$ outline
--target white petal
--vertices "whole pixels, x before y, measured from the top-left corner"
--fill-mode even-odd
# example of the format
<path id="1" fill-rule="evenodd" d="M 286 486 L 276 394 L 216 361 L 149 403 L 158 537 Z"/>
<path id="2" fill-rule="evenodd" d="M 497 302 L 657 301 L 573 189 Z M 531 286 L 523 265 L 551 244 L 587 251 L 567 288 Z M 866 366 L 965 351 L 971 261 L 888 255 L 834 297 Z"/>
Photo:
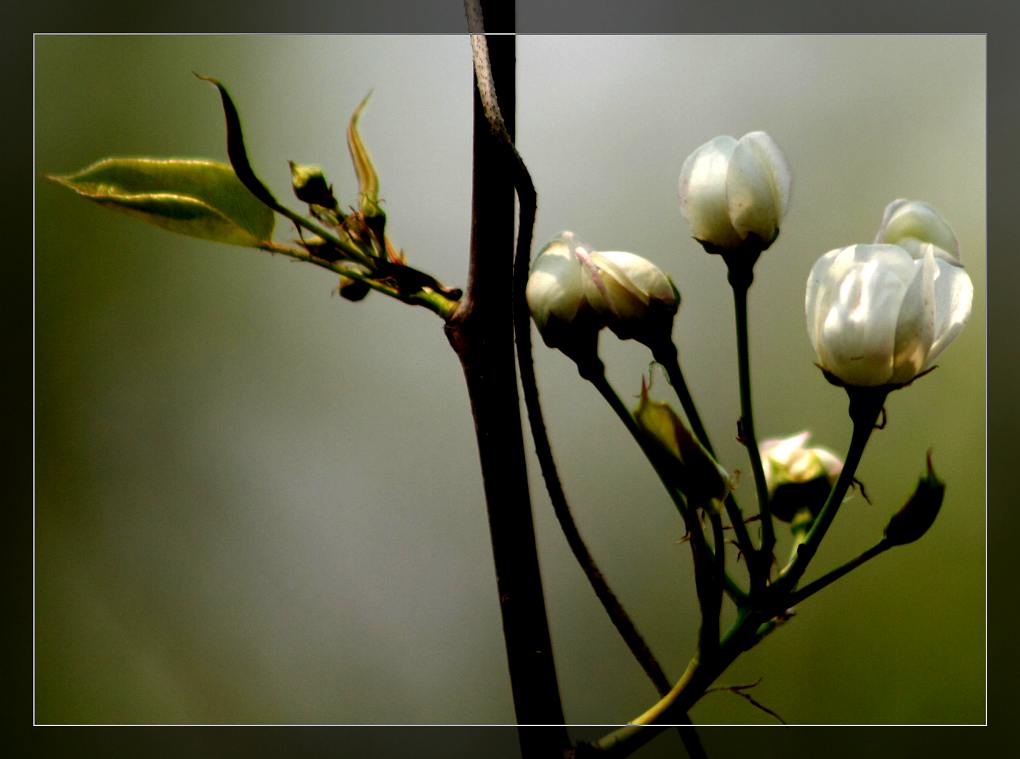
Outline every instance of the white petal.
<path id="1" fill-rule="evenodd" d="M 599 313 L 612 320 L 628 320 L 639 319 L 647 312 L 648 298 L 630 280 L 625 271 L 614 262 L 596 251 L 589 254 L 579 256 L 583 266 L 582 281 L 583 292 L 589 304 Z"/>
<path id="2" fill-rule="evenodd" d="M 933 340 L 934 328 L 934 280 L 937 269 L 933 255 L 930 251 L 923 259 L 915 262 L 915 274 L 904 295 L 897 320 L 894 354 L 894 369 L 891 384 L 907 383 L 922 371 Z"/>
<path id="3" fill-rule="evenodd" d="M 742 236 L 752 232 L 767 241 L 771 241 L 788 206 L 791 183 L 791 174 L 786 160 L 778 146 L 766 132 L 751 132 L 740 139 L 733 154 L 727 179 L 727 202 L 731 223 Z"/>
<path id="4" fill-rule="evenodd" d="M 787 438 L 775 441 L 775 445 L 770 453 L 770 457 L 780 464 L 788 464 L 796 452 L 802 449 L 806 444 L 810 436 L 809 431 L 805 431 Z"/>
<path id="5" fill-rule="evenodd" d="M 954 259 L 959 261 L 959 244 L 951 227 L 933 207 L 925 202 L 897 199 L 887 206 L 875 241 L 901 245 L 914 255 L 915 251 L 907 245 L 915 246 L 919 243 L 931 243 L 944 251 Z"/>
<path id="6" fill-rule="evenodd" d="M 624 251 L 598 251 L 600 259 L 611 263 L 632 282 L 647 300 L 655 300 L 665 303 L 672 303 L 676 301 L 676 294 L 668 277 L 659 267 L 644 257 Z"/>
<path id="7" fill-rule="evenodd" d="M 964 327 L 971 313 L 973 297 L 973 285 L 969 276 L 962 267 L 948 264 L 936 258 L 938 270 L 935 279 L 935 314 L 934 337 L 924 368 L 929 368 L 936 358 Z"/>
<path id="8" fill-rule="evenodd" d="M 809 274 L 806 288 L 805 313 L 808 334 L 812 347 L 820 358 L 821 350 L 819 341 L 826 314 L 834 301 L 838 293 L 837 280 L 833 273 L 833 267 L 836 266 L 835 273 L 839 273 L 845 266 L 836 263 L 843 251 L 851 251 L 852 248 L 834 249 L 818 259 Z"/>
<path id="9" fill-rule="evenodd" d="M 903 238 L 894 243 L 906 250 L 916 260 L 921 260 L 926 254 L 928 249 L 931 249 L 936 258 L 939 258 L 951 264 L 962 266 L 957 256 L 939 247 L 927 242 L 923 242 L 914 238 Z"/>
<path id="10" fill-rule="evenodd" d="M 829 291 L 824 301 L 819 303 L 817 347 L 821 365 L 848 384 L 870 386 L 886 384 L 892 378 L 897 319 L 905 292 L 914 274 L 914 264 L 908 253 L 897 246 L 874 245 L 857 245 L 840 251 L 830 267 L 824 285 Z"/>
<path id="11" fill-rule="evenodd" d="M 693 237 L 725 246 L 734 246 L 740 244 L 742 237 L 733 229 L 728 212 L 726 194 L 726 179 L 730 161 L 737 144 L 736 140 L 729 136 L 719 136 L 701 146 L 686 159 L 681 170 L 679 182 L 679 194 L 681 211 L 691 227 Z"/>
<path id="12" fill-rule="evenodd" d="M 546 245 L 534 261 L 526 288 L 526 299 L 535 322 L 540 331 L 545 328 L 550 318 L 555 318 L 568 322 L 572 321 L 585 303 L 582 287 L 580 264 L 572 248 L 576 240 L 572 233 L 565 232 Z"/>
<path id="13" fill-rule="evenodd" d="M 814 451 L 822 465 L 830 481 L 834 482 L 843 468 L 843 461 L 835 454 L 829 450 L 824 448 L 815 448 Z"/>

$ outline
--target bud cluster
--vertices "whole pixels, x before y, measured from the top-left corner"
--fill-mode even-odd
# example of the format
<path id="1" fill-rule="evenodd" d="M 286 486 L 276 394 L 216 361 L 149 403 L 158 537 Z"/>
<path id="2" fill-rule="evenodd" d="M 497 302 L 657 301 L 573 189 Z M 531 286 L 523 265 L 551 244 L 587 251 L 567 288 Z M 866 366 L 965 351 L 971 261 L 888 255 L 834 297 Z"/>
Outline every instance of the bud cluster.
<path id="1" fill-rule="evenodd" d="M 428 291 L 434 293 L 447 301 L 454 302 L 462 296 L 459 289 L 446 287 L 432 277 L 409 266 L 404 252 L 393 245 L 386 233 L 386 217 L 379 198 L 379 180 L 370 156 L 361 139 L 357 126 L 361 114 L 367 102 L 367 97 L 353 113 L 348 130 L 348 146 L 359 184 L 359 202 L 357 208 L 342 209 L 325 174 L 320 167 L 290 162 L 292 188 L 296 197 L 307 205 L 312 216 L 326 228 L 311 236 L 301 238 L 300 244 L 313 256 L 331 262 L 345 261 L 345 273 L 340 274 L 338 292 L 346 299 L 356 301 L 365 298 L 372 287 L 380 287 L 403 299 Z"/>
<path id="2" fill-rule="evenodd" d="M 672 281 L 659 267 L 641 256 L 623 251 L 596 251 L 578 239 L 574 233 L 565 231 L 548 243 L 535 259 L 526 288 L 526 296 L 531 314 L 541 335 L 548 346 L 562 351 L 576 360 L 593 356 L 601 327 L 608 327 L 621 339 L 632 339 L 651 345 L 670 339 L 672 324 L 680 303 L 680 295 Z"/>

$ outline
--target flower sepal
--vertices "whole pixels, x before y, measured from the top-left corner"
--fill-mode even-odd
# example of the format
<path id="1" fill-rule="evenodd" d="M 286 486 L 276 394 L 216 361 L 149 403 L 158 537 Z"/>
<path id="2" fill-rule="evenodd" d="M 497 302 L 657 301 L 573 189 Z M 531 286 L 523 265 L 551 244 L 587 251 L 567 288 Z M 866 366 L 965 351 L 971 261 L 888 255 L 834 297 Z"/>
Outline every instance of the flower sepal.
<path id="1" fill-rule="evenodd" d="M 945 483 L 937 477 L 934 471 L 929 450 L 926 457 L 927 472 L 919 480 L 914 492 L 901 509 L 892 516 L 884 532 L 885 540 L 894 545 L 904 545 L 917 541 L 930 529 L 938 515 L 944 498 Z"/>

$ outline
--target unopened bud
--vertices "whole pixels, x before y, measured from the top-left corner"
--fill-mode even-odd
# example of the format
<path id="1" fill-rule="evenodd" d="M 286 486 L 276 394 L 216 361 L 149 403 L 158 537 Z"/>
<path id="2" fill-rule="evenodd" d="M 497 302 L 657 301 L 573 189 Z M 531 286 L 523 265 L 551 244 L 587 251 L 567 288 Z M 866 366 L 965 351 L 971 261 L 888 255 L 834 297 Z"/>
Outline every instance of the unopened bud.
<path id="1" fill-rule="evenodd" d="M 722 501 L 732 488 L 729 475 L 715 460 L 694 436 L 684 423 L 667 403 L 650 400 L 647 386 L 643 381 L 640 402 L 634 413 L 635 420 L 644 434 L 669 456 L 676 465 L 673 469 L 676 484 L 694 506 L 704 507 L 715 500 Z"/>
<path id="2" fill-rule="evenodd" d="M 680 295 L 670 278 L 652 262 L 638 255 L 622 251 L 580 251 L 578 255 L 583 267 L 583 285 L 585 297 L 619 339 L 633 339 L 648 345 L 660 345 L 671 340 L 672 324 L 680 303 Z"/>
<path id="3" fill-rule="evenodd" d="M 321 168 L 314 166 L 303 165 L 290 161 L 291 176 L 293 189 L 296 197 L 303 202 L 331 209 L 337 208 L 337 202 L 331 188 Z"/>
<path id="4" fill-rule="evenodd" d="M 361 280 L 357 280 L 340 274 L 340 282 L 338 287 L 338 291 L 341 297 L 354 302 L 364 299 L 369 293 L 371 289 L 367 283 Z"/>
<path id="5" fill-rule="evenodd" d="M 893 515 L 885 529 L 885 540 L 894 545 L 905 545 L 920 539 L 932 526 L 940 510 L 944 497 L 945 483 L 938 479 L 933 469 L 930 449 L 927 455 L 927 473 L 920 478 L 913 494 L 899 511 Z"/>
<path id="6" fill-rule="evenodd" d="M 789 205 L 791 186 L 791 173 L 785 157 L 773 139 L 765 132 L 757 131 L 746 134 L 738 140 L 730 136 L 719 136 L 701 146 L 685 160 L 681 170 L 679 192 L 681 210 L 690 225 L 693 236 L 710 253 L 746 250 L 756 254 L 770 246 L 778 234 L 780 223 Z"/>
<path id="7" fill-rule="evenodd" d="M 586 299 L 582 286 L 582 272 L 576 251 L 588 249 L 571 231 L 562 233 L 547 244 L 540 252 L 533 263 L 526 288 L 526 297 L 531 315 L 542 338 L 549 347 L 560 350 L 575 360 L 586 360 L 597 354 L 597 337 L 603 323 Z"/>

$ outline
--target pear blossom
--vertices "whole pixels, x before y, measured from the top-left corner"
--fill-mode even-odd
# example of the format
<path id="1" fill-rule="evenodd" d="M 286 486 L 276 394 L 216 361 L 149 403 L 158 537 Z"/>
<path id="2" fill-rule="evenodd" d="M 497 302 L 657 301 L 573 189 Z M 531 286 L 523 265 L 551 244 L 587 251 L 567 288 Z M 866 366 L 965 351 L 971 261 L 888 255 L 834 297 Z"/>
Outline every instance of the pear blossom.
<path id="1" fill-rule="evenodd" d="M 670 339 L 673 319 L 679 307 L 680 296 L 670 278 L 652 262 L 638 255 L 623 251 L 591 251 L 579 250 L 577 256 L 582 266 L 582 287 L 586 299 L 607 325 L 620 339 L 634 339 L 644 342 Z"/>
<path id="2" fill-rule="evenodd" d="M 947 261 L 932 243 L 921 243 L 916 257 L 900 246 L 887 244 L 853 245 L 828 252 L 816 262 L 808 277 L 805 302 L 807 330 L 821 368 L 840 383 L 851 386 L 903 386 L 933 366 L 935 360 L 963 328 L 971 312 L 974 287 L 961 264 Z"/>
<path id="3" fill-rule="evenodd" d="M 730 136 L 718 136 L 698 148 L 684 161 L 679 178 L 679 194 L 681 211 L 691 227 L 693 236 L 710 252 L 723 252 L 740 248 L 751 242 L 761 251 L 769 247 L 778 234 L 779 225 L 789 206 L 791 187 L 791 172 L 785 156 L 771 137 L 763 131 L 755 131 L 744 135 L 738 140 Z"/>

